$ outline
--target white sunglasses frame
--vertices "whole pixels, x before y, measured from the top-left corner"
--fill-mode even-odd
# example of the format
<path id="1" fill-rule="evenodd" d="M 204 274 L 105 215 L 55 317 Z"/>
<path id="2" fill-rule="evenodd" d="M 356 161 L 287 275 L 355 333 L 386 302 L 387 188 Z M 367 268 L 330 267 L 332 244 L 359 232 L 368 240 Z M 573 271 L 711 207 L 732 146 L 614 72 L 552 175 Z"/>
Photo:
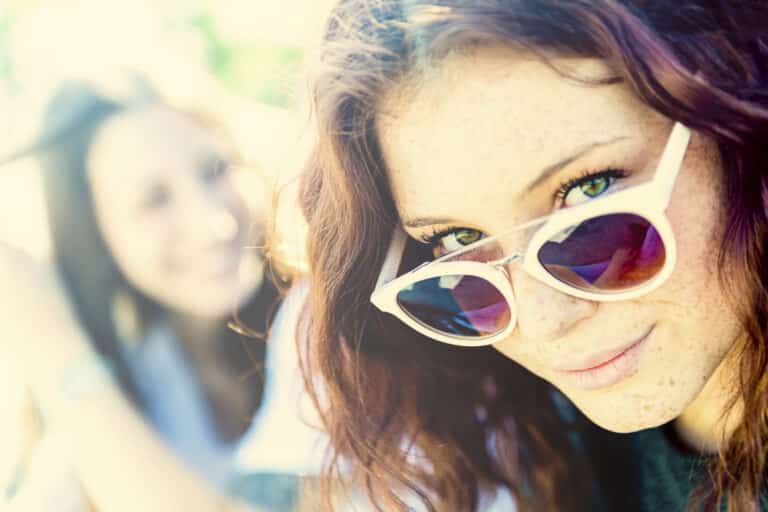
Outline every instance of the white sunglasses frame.
<path id="1" fill-rule="evenodd" d="M 499 235 L 482 239 L 461 249 L 424 264 L 400 276 L 396 276 L 408 237 L 400 227 L 395 228 L 387 255 L 370 300 L 380 311 L 391 314 L 419 333 L 435 340 L 454 345 L 472 347 L 490 345 L 509 336 L 517 324 L 516 302 L 507 266 L 513 260 L 522 258 L 522 269 L 536 279 L 559 291 L 578 298 L 597 301 L 616 301 L 632 299 L 650 292 L 659 287 L 672 274 L 676 261 L 676 243 L 670 223 L 664 212 L 667 207 L 690 140 L 690 129 L 677 121 L 671 132 L 653 177 L 649 182 L 600 197 L 586 203 L 562 210 L 526 223 Z M 577 225 L 586 219 L 610 213 L 625 213 L 639 215 L 652 223 L 664 243 L 666 254 L 664 265 L 659 273 L 641 286 L 622 292 L 598 293 L 581 290 L 563 283 L 546 270 L 535 255 L 548 240 L 570 226 Z M 400 307 L 397 300 L 397 293 L 416 282 L 446 275 L 468 275 L 484 279 L 492 284 L 504 296 L 510 311 L 510 319 L 504 330 L 491 335 L 471 337 L 445 334 L 420 322 Z M 503 238 L 511 233 L 532 227 L 538 224 L 544 224 L 531 238 L 523 254 L 518 253 L 490 262 L 462 261 L 446 261 L 492 241 Z"/>

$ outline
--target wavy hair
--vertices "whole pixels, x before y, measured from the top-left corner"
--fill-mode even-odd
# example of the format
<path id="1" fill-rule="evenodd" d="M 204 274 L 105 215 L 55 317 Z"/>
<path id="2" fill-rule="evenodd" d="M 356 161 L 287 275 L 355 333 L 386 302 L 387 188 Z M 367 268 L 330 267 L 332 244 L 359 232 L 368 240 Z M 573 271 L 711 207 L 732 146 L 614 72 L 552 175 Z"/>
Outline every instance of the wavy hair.
<path id="1" fill-rule="evenodd" d="M 524 510 L 589 509 L 590 481 L 598 472 L 589 460 L 569 445 L 548 386 L 488 346 L 468 351 L 426 339 L 372 308 L 368 300 L 398 218 L 375 128 L 376 112 L 386 92 L 454 49 L 470 45 L 506 44 L 538 53 L 601 58 L 615 70 L 614 82 L 623 82 L 649 107 L 711 137 L 719 147 L 725 184 L 726 233 L 719 250 L 722 283 L 748 335 L 740 348 L 741 382 L 732 402 L 744 401 L 743 421 L 713 462 L 689 503 L 713 511 L 727 495 L 728 510 L 756 510 L 765 472 L 768 443 L 768 258 L 768 151 L 768 7 L 758 2 L 641 0 L 439 0 L 435 1 L 339 0 L 328 21 L 310 91 L 320 136 L 303 176 L 301 204 L 309 225 L 308 252 L 311 286 L 304 317 L 305 376 L 332 440 L 333 452 L 326 463 L 327 493 L 334 477 L 363 486 L 377 510 L 407 510 L 409 493 L 430 510 L 477 510 L 484 490 L 506 485 Z"/>

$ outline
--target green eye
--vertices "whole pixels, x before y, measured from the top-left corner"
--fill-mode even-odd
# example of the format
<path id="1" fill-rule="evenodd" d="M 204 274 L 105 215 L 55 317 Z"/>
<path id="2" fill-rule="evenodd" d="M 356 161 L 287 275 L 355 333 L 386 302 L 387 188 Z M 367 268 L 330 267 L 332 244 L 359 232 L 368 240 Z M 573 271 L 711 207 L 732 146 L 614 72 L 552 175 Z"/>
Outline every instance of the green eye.
<path id="1" fill-rule="evenodd" d="M 433 246 L 433 252 L 435 257 L 437 257 L 459 250 L 484 238 L 483 232 L 474 229 L 464 228 L 458 228 L 443 234 L 438 234 L 433 237 L 429 243 Z"/>
<path id="2" fill-rule="evenodd" d="M 609 184 L 609 180 L 606 176 L 601 176 L 587 181 L 580 185 L 581 192 L 585 195 L 589 197 L 595 197 L 601 194 L 608 188 Z"/>
<path id="3" fill-rule="evenodd" d="M 608 191 L 617 181 L 626 177 L 627 173 L 620 169 L 610 169 L 590 174 L 572 180 L 560 187 L 555 195 L 556 200 L 560 202 L 562 207 L 570 207 L 590 200 L 602 195 Z"/>
<path id="4" fill-rule="evenodd" d="M 462 229 L 457 231 L 453 234 L 455 238 L 456 242 L 464 246 L 469 245 L 481 239 L 481 234 L 479 231 L 470 229 Z"/>

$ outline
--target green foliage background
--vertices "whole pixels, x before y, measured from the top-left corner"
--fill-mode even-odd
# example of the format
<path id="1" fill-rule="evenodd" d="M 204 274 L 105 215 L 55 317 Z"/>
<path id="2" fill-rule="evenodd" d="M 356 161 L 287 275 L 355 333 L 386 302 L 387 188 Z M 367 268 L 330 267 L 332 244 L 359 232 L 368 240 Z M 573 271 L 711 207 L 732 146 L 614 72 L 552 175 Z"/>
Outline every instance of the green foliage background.
<path id="1" fill-rule="evenodd" d="M 169 19 L 168 24 L 190 28 L 202 36 L 207 46 L 208 58 L 208 69 L 232 92 L 258 102 L 278 107 L 289 108 L 296 104 L 292 93 L 299 73 L 302 56 L 301 47 L 276 44 L 269 41 L 251 41 L 245 43 L 229 39 L 216 25 L 214 18 L 202 8 L 193 14 L 175 19 Z M 13 53 L 8 33 L 19 14 L 39 2 L 31 0 L 0 0 L 0 81 L 11 93 L 20 85 L 14 81 Z"/>
<path id="2" fill-rule="evenodd" d="M 209 54 L 209 70 L 234 92 L 259 102 L 281 107 L 292 107 L 295 99 L 290 95 L 298 75 L 303 52 L 297 47 L 279 45 L 265 41 L 245 44 L 229 41 L 226 36 L 218 31 L 212 18 L 203 13 L 190 19 L 190 24 L 204 36 L 208 44 Z"/>

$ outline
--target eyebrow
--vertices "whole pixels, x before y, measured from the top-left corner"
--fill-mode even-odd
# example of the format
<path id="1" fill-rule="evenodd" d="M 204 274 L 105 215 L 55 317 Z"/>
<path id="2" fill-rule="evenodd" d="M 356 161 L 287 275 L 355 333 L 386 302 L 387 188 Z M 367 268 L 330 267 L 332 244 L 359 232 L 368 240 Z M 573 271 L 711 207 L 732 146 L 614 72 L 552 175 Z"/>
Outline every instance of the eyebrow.
<path id="1" fill-rule="evenodd" d="M 419 228 L 433 225 L 446 224 L 450 224 L 454 223 L 452 219 L 446 218 L 439 218 L 423 217 L 404 222 L 404 226 L 412 228 Z"/>
<path id="2" fill-rule="evenodd" d="M 577 150 L 574 154 L 554 164 L 547 167 L 540 171 L 539 176 L 528 185 L 524 190 L 525 193 L 531 192 L 563 168 L 578 159 L 583 157 L 598 147 L 604 147 L 629 138 L 628 136 L 619 136 L 606 141 L 596 142 L 583 146 Z"/>
<path id="3" fill-rule="evenodd" d="M 591 143 L 580 148 L 573 154 L 561 160 L 556 163 L 546 167 L 540 171 L 538 177 L 525 187 L 524 192 L 529 193 L 548 180 L 549 178 L 574 161 L 585 156 L 596 148 L 607 146 L 629 138 L 628 136 L 619 136 L 608 140 Z M 410 219 L 404 222 L 404 227 L 419 228 L 434 225 L 456 223 L 453 219 L 446 218 L 426 217 L 419 217 L 421 218 Z"/>

